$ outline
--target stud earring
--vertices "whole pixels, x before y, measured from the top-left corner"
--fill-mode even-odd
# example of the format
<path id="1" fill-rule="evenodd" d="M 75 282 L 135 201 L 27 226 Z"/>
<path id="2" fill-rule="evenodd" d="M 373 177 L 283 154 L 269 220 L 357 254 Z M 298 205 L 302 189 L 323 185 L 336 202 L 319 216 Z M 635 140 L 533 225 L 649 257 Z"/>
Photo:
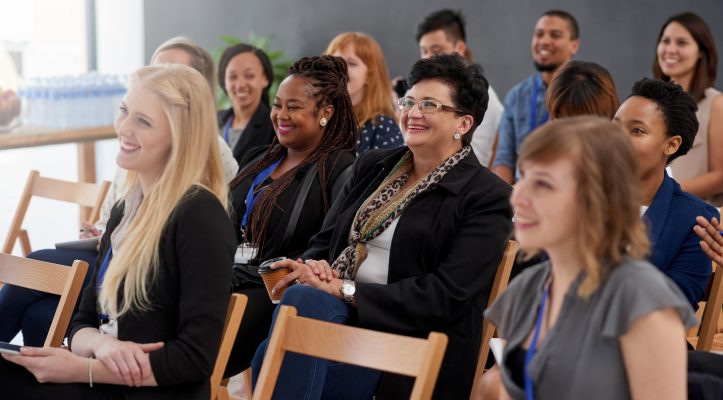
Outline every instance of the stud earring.
<path id="1" fill-rule="evenodd" d="M 325 125 L 329 122 L 328 121 L 326 117 L 322 117 L 319 123 L 321 127 L 327 126 Z"/>
<path id="2" fill-rule="evenodd" d="M 453 136 L 454 140 L 459 140 L 461 139 L 461 135 L 459 133 L 455 132 Z"/>

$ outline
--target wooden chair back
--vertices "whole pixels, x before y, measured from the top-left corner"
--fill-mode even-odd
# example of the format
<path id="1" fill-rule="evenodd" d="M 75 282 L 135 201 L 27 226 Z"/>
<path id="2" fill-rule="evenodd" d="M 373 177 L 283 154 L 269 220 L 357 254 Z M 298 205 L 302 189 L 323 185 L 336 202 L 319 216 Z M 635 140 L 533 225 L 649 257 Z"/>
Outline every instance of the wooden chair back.
<path id="1" fill-rule="evenodd" d="M 234 293 L 230 298 L 221 344 L 212 375 L 210 379 L 211 387 L 211 400 L 224 400 L 229 399 L 229 394 L 226 386 L 227 382 L 223 378 L 234 342 L 236 338 L 239 328 L 248 300 L 247 296 Z"/>
<path id="2" fill-rule="evenodd" d="M 713 263 L 713 274 L 710 285 L 702 302 L 705 302 L 701 323 L 697 329 L 697 337 L 692 337 L 688 339 L 695 346 L 696 350 L 705 351 L 710 351 L 713 346 L 713 342 L 717 331 L 718 321 L 721 314 L 721 309 L 723 302 L 723 268 L 715 263 Z M 695 327 L 689 335 L 695 335 Z"/>
<path id="3" fill-rule="evenodd" d="M 410 397 L 410 399 L 427 399 L 431 398 L 447 343 L 447 336 L 441 333 L 433 332 L 425 339 L 404 336 L 326 322 L 297 316 L 295 307 L 280 306 L 256 386 L 253 393 L 254 400 L 271 398 L 278 376 L 284 355 L 287 351 L 417 378 Z"/>
<path id="4" fill-rule="evenodd" d="M 89 265 L 85 261 L 76 260 L 71 267 L 8 255 L 9 254 L 0 254 L 0 282 L 58 295 L 60 299 L 44 345 L 46 347 L 61 347 L 64 338 Z"/>
<path id="5" fill-rule="evenodd" d="M 105 181 L 99 185 L 91 183 L 73 182 L 43 177 L 40 176 L 38 171 L 33 170 L 30 173 L 11 224 L 2 249 L 2 253 L 11 254 L 17 240 L 20 239 L 23 257 L 32 252 L 27 231 L 21 228 L 32 197 L 38 197 L 78 204 L 82 207 L 93 207 L 88 220 L 92 223 L 97 221 L 105 197 L 110 187 L 110 182 Z"/>
<path id="6" fill-rule="evenodd" d="M 487 305 L 490 306 L 508 286 L 511 272 L 519 246 L 517 242 L 513 240 L 509 240 L 505 249 L 503 257 L 497 269 Z M 496 329 L 489 321 L 485 320 L 483 323 L 482 334 L 482 340 L 475 376 L 474 386 L 476 387 L 477 383 L 483 373 L 487 361 L 490 348 L 489 342 L 494 336 Z M 473 387 L 473 393 L 476 391 Z"/>

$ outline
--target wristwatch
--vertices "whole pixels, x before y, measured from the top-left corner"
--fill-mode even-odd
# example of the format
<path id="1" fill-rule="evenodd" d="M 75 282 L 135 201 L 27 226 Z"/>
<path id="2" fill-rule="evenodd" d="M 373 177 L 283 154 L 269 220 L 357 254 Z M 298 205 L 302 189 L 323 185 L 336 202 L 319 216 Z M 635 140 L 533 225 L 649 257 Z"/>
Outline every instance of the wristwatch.
<path id="1" fill-rule="evenodd" d="M 355 282 L 351 280 L 344 279 L 341 288 L 340 286 L 340 291 L 346 303 L 352 303 L 354 296 L 356 288 L 355 287 Z"/>

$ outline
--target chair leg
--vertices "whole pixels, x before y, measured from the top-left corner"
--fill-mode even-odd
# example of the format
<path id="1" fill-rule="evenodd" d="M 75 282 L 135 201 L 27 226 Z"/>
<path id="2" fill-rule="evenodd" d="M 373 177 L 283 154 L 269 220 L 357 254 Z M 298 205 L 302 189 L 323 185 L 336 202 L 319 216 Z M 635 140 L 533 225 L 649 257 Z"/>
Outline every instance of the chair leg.
<path id="1" fill-rule="evenodd" d="M 25 258 L 26 256 L 32 252 L 28 234 L 27 230 L 23 229 L 19 231 L 18 238 L 20 242 L 22 253 Z"/>
<path id="2" fill-rule="evenodd" d="M 244 381 L 244 392 L 247 399 L 250 400 L 252 399 L 252 374 L 250 366 L 248 369 L 247 369 L 242 373 Z"/>

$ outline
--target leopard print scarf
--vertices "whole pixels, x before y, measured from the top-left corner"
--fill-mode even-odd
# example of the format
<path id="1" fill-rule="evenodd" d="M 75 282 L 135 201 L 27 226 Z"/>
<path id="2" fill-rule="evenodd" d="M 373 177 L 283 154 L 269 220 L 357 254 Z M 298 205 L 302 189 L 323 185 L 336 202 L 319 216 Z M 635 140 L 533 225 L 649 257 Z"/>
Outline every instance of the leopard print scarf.
<path id="1" fill-rule="evenodd" d="M 348 245 L 341 253 L 333 263 L 331 267 L 339 272 L 342 279 L 355 279 L 359 266 L 367 257 L 366 243 L 380 235 L 394 220 L 400 216 L 408 204 L 419 194 L 434 188 L 439 181 L 471 151 L 470 146 L 466 146 L 451 156 L 422 179 L 403 192 L 400 191 L 409 178 L 409 173 L 412 167 L 412 154 L 410 150 L 406 152 L 375 191 L 362 203 L 355 216 L 348 238 Z"/>

